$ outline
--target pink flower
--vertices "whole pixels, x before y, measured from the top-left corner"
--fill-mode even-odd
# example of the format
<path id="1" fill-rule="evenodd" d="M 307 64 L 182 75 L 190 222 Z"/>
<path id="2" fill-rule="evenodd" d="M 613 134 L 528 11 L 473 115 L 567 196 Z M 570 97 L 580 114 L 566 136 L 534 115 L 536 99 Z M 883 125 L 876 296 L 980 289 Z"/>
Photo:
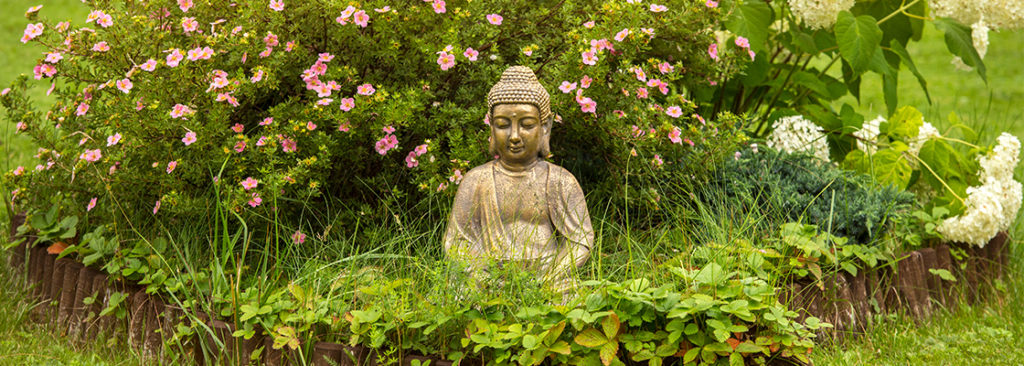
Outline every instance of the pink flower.
<path id="1" fill-rule="evenodd" d="M 235 123 L 230 129 L 236 133 L 242 133 L 244 130 L 245 126 L 239 123 Z"/>
<path id="2" fill-rule="evenodd" d="M 456 184 L 460 184 L 462 179 L 463 179 L 463 175 L 460 169 L 455 169 L 453 175 L 448 178 L 449 181 L 454 183 Z"/>
<path id="3" fill-rule="evenodd" d="M 176 48 L 171 50 L 170 54 L 166 58 L 166 62 L 167 66 L 172 67 L 172 68 L 178 66 L 180 62 L 184 59 L 184 54 L 180 53 L 182 52 Z"/>
<path id="4" fill-rule="evenodd" d="M 614 114 L 619 118 L 623 118 L 627 115 L 626 114 L 624 111 L 620 110 L 614 110 L 613 113 Z"/>
<path id="5" fill-rule="evenodd" d="M 178 162 L 176 161 L 171 161 L 167 164 L 166 169 L 166 173 L 171 174 L 169 173 L 173 172 L 178 164 Z"/>
<path id="6" fill-rule="evenodd" d="M 0 96 L 5 96 L 12 90 L 9 88 L 5 88 L 1 91 L 0 92 Z"/>
<path id="7" fill-rule="evenodd" d="M 96 21 L 98 25 L 102 26 L 103 28 L 107 28 L 111 26 L 113 24 L 111 15 L 106 14 L 102 14 Z"/>
<path id="8" fill-rule="evenodd" d="M 585 113 L 596 113 L 596 102 L 592 100 L 592 99 L 588 97 L 584 97 L 580 103 L 579 103 L 581 107 L 581 111 Z"/>
<path id="9" fill-rule="evenodd" d="M 258 185 L 258 180 L 257 180 L 250 176 L 251 177 L 248 177 L 240 183 L 243 188 L 247 191 L 257 187 Z"/>
<path id="10" fill-rule="evenodd" d="M 338 131 L 343 132 L 348 132 L 350 129 L 350 123 L 347 121 L 346 121 L 339 124 Z"/>
<path id="11" fill-rule="evenodd" d="M 368 14 L 364 10 L 360 10 L 353 15 L 353 22 L 363 28 L 367 27 L 368 25 L 369 18 Z"/>
<path id="12" fill-rule="evenodd" d="M 382 131 L 386 133 L 387 134 L 391 134 L 395 132 L 395 128 L 394 127 L 389 125 L 382 128 Z"/>
<path id="13" fill-rule="evenodd" d="M 328 53 L 324 52 L 326 53 L 320 53 L 318 56 L 318 61 L 323 63 L 330 62 L 334 57 L 332 54 Z"/>
<path id="14" fill-rule="evenodd" d="M 251 198 L 248 202 L 249 205 L 254 208 L 258 206 L 262 203 L 262 200 L 258 193 L 254 192 L 251 197 Z"/>
<path id="15" fill-rule="evenodd" d="M 265 117 L 259 124 L 260 126 L 264 126 L 269 125 L 273 122 L 273 117 Z"/>
<path id="16" fill-rule="evenodd" d="M 527 56 L 532 56 L 533 52 L 533 49 L 531 48 L 525 48 L 521 51 Z"/>
<path id="17" fill-rule="evenodd" d="M 589 88 L 593 80 L 589 75 L 585 75 L 581 78 L 580 83 L 580 88 L 584 89 Z"/>
<path id="18" fill-rule="evenodd" d="M 354 108 L 355 102 L 353 98 L 342 98 L 340 102 L 340 108 L 342 111 L 346 111 L 346 112 Z"/>
<path id="19" fill-rule="evenodd" d="M 254 83 L 261 81 L 264 75 L 264 71 L 261 69 L 262 70 L 257 70 L 256 72 L 250 79 L 251 82 Z"/>
<path id="20" fill-rule="evenodd" d="M 391 10 L 390 6 L 385 6 L 382 8 L 375 8 L 374 10 L 379 13 L 385 13 Z"/>
<path id="21" fill-rule="evenodd" d="M 193 0 L 178 0 L 179 9 L 183 12 L 187 12 L 193 5 Z"/>
<path id="22" fill-rule="evenodd" d="M 681 130 L 677 127 L 673 127 L 672 131 L 669 132 L 668 136 L 671 142 L 677 144 L 681 144 L 682 141 L 681 136 Z"/>
<path id="23" fill-rule="evenodd" d="M 161 206 L 161 203 L 158 199 L 155 203 L 155 204 L 152 211 L 153 215 L 157 214 Z"/>
<path id="24" fill-rule="evenodd" d="M 381 155 L 385 155 L 388 151 L 397 147 L 398 143 L 397 137 L 393 135 L 389 134 L 379 140 L 375 144 L 375 150 Z"/>
<path id="25" fill-rule="evenodd" d="M 357 10 L 354 6 L 350 5 L 347 8 L 342 11 L 340 15 L 340 19 L 344 20 L 348 18 L 353 15 L 356 11 Z"/>
<path id="26" fill-rule="evenodd" d="M 266 136 L 261 136 L 256 143 L 256 146 L 263 146 L 266 144 L 267 138 Z"/>
<path id="27" fill-rule="evenodd" d="M 738 35 L 734 42 L 736 46 L 740 47 L 745 49 L 750 47 L 749 42 L 749 40 L 744 37 Z"/>
<path id="28" fill-rule="evenodd" d="M 52 63 L 50 64 L 55 64 L 63 59 L 62 53 L 58 52 L 50 52 L 46 54 L 45 62 Z"/>
<path id="29" fill-rule="evenodd" d="M 674 67 L 668 63 L 667 62 L 663 62 L 658 65 L 659 70 L 662 74 L 666 74 L 671 72 L 674 71 Z"/>
<path id="30" fill-rule="evenodd" d="M 697 119 L 703 124 L 701 125 L 706 125 L 706 122 L 703 117 L 698 114 L 694 113 L 692 116 L 692 117 Z"/>
<path id="31" fill-rule="evenodd" d="M 595 22 L 593 21 L 587 21 L 589 22 L 585 22 L 583 25 L 585 28 L 590 29 L 594 27 L 595 26 Z"/>
<path id="32" fill-rule="evenodd" d="M 25 169 L 24 168 L 24 167 L 19 165 L 19 166 L 14 169 L 12 173 L 15 176 L 19 176 L 23 174 Z"/>
<path id="33" fill-rule="evenodd" d="M 316 129 L 317 127 L 317 125 L 310 121 L 308 121 L 306 125 L 307 130 L 312 131 Z"/>
<path id="34" fill-rule="evenodd" d="M 666 11 L 669 9 L 665 6 L 656 4 L 651 4 L 649 8 L 651 12 L 653 12 L 657 13 Z"/>
<path id="35" fill-rule="evenodd" d="M 659 167 L 664 163 L 662 158 L 661 158 L 659 154 L 655 154 L 654 158 L 652 160 L 652 165 Z"/>
<path id="36" fill-rule="evenodd" d="M 638 98 L 642 99 L 646 99 L 649 96 L 647 88 L 641 87 L 637 89 L 636 93 Z"/>
<path id="37" fill-rule="evenodd" d="M 181 118 L 186 115 L 190 115 L 195 112 L 189 107 L 185 105 L 180 104 L 176 104 L 172 109 L 169 115 L 173 118 Z"/>
<path id="38" fill-rule="evenodd" d="M 292 234 L 291 238 L 295 244 L 301 244 L 305 242 L 307 235 L 298 230 Z"/>
<path id="39" fill-rule="evenodd" d="M 184 17 L 181 21 L 181 25 L 185 33 L 190 33 L 195 31 L 198 27 L 198 23 L 194 17 Z"/>
<path id="40" fill-rule="evenodd" d="M 490 24 L 497 25 L 501 25 L 503 20 L 502 16 L 498 14 L 487 14 L 486 18 Z"/>
<path id="41" fill-rule="evenodd" d="M 469 61 L 477 61 L 477 58 L 479 54 L 480 53 L 472 48 L 467 48 L 463 54 Z"/>
<path id="42" fill-rule="evenodd" d="M 288 139 L 286 138 L 281 141 L 282 146 L 282 150 L 285 152 L 293 152 L 297 151 L 297 144 L 294 140 Z"/>
<path id="43" fill-rule="evenodd" d="M 153 59 L 150 59 L 139 67 L 145 71 L 150 72 L 154 71 L 157 65 L 157 61 Z"/>
<path id="44" fill-rule="evenodd" d="M 89 104 L 83 102 L 79 104 L 77 108 L 76 113 L 77 116 L 81 116 L 85 115 L 88 111 L 90 107 Z"/>
<path id="45" fill-rule="evenodd" d="M 416 147 L 413 151 L 416 155 L 416 156 L 420 156 L 424 154 L 428 151 L 428 145 L 426 144 L 421 144 Z"/>
<path id="46" fill-rule="evenodd" d="M 195 142 L 197 141 L 197 137 L 196 133 L 192 131 L 188 131 L 185 135 L 181 140 L 186 146 L 190 145 Z"/>
<path id="47" fill-rule="evenodd" d="M 28 9 L 25 13 L 26 16 L 28 16 L 39 11 L 44 6 L 42 5 L 37 5 Z"/>
<path id="48" fill-rule="evenodd" d="M 36 23 L 34 24 L 28 24 L 25 29 L 23 33 L 23 37 L 21 39 L 21 43 L 26 43 L 42 34 L 45 28 L 42 23 Z"/>
<path id="49" fill-rule="evenodd" d="M 281 0 L 270 0 L 269 4 L 269 8 L 275 11 L 279 12 L 284 10 L 284 2 Z"/>
<path id="50" fill-rule="evenodd" d="M 278 36 L 271 32 L 267 32 L 269 33 L 262 39 L 267 47 L 274 47 L 278 45 L 279 41 Z"/>
<path id="51" fill-rule="evenodd" d="M 587 50 L 589 51 L 586 51 L 582 52 L 582 62 L 587 65 L 595 65 L 598 60 L 598 59 L 593 51 Z"/>
<path id="52" fill-rule="evenodd" d="M 320 106 L 325 106 L 330 105 L 333 101 L 333 99 L 331 98 L 324 98 L 317 101 L 316 104 Z"/>
<path id="53" fill-rule="evenodd" d="M 709 55 L 713 60 L 718 61 L 719 61 L 718 48 L 718 47 L 717 43 L 714 43 L 710 44 L 707 51 Z"/>
<path id="54" fill-rule="evenodd" d="M 130 79 L 127 78 L 119 80 L 115 82 L 117 89 L 126 94 L 128 94 L 133 87 L 133 84 Z"/>
<path id="55" fill-rule="evenodd" d="M 433 0 L 432 5 L 432 7 L 435 13 L 439 14 L 447 12 L 446 11 L 446 4 L 444 0 Z"/>
<path id="56" fill-rule="evenodd" d="M 376 91 L 372 84 L 366 83 L 365 84 L 359 85 L 357 88 L 357 92 L 358 94 L 366 96 L 373 95 Z"/>
<path id="57" fill-rule="evenodd" d="M 419 164 L 418 159 L 417 161 L 415 151 L 410 151 L 405 160 L 408 168 L 413 168 L 418 166 Z"/>
<path id="58" fill-rule="evenodd" d="M 119 133 L 115 133 L 114 135 L 108 136 L 107 141 L 107 145 L 105 146 L 112 146 L 118 144 L 122 138 L 122 135 Z"/>
<path id="59" fill-rule="evenodd" d="M 79 158 L 88 162 L 96 162 L 102 158 L 102 154 L 100 149 L 95 149 L 91 150 L 87 149 L 81 154 L 80 154 Z"/>
<path id="60" fill-rule="evenodd" d="M 626 28 L 617 33 L 614 38 L 617 42 L 622 42 L 630 33 L 629 29 L 627 28 Z"/>
<path id="61" fill-rule="evenodd" d="M 705 2 L 705 6 L 709 8 L 714 8 L 718 7 L 718 2 L 713 0 L 708 0 Z"/>
<path id="62" fill-rule="evenodd" d="M 97 201 L 97 197 L 93 197 L 88 203 L 86 208 L 87 212 L 92 210 L 96 205 Z"/>
<path id="63" fill-rule="evenodd" d="M 559 91 L 560 90 L 564 93 L 569 93 L 572 91 L 576 89 L 577 85 L 575 82 L 571 83 L 567 81 L 563 81 L 559 87 Z"/>
<path id="64" fill-rule="evenodd" d="M 234 149 L 234 151 L 238 153 L 239 153 L 243 152 L 246 147 L 246 142 L 244 141 L 239 141 L 235 144 Z"/>
<path id="65" fill-rule="evenodd" d="M 104 52 L 109 51 L 110 47 L 108 45 L 105 41 L 102 41 L 95 44 L 94 45 L 91 49 L 92 51 L 99 52 Z"/>
<path id="66" fill-rule="evenodd" d="M 27 126 L 28 125 L 23 122 L 18 122 L 16 125 L 16 132 L 24 131 L 27 127 Z"/>
<path id="67" fill-rule="evenodd" d="M 446 52 L 441 51 L 439 56 L 437 62 L 442 70 L 448 70 L 455 65 L 455 56 Z"/>
<path id="68" fill-rule="evenodd" d="M 53 65 L 44 63 L 37 65 L 33 68 L 34 78 L 39 81 L 44 75 L 47 77 L 52 77 L 56 73 L 56 69 Z"/>
<path id="69" fill-rule="evenodd" d="M 755 59 L 755 55 L 756 56 L 754 51 L 750 49 L 747 49 L 748 54 L 751 60 L 753 61 Z"/>

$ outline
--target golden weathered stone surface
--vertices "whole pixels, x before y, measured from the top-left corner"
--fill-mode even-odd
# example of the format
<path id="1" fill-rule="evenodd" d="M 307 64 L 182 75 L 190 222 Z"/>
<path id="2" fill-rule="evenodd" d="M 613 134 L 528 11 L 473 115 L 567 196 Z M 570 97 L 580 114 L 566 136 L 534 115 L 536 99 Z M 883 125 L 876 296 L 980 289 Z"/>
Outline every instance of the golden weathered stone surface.
<path id="1" fill-rule="evenodd" d="M 562 167 L 541 160 L 548 155 L 552 119 L 548 94 L 528 67 L 514 66 L 506 70 L 488 95 L 491 135 L 490 151 L 499 158 L 471 169 L 464 177 L 457 192 L 444 239 L 444 247 L 448 256 L 466 263 L 474 275 L 486 274 L 490 265 L 514 265 L 537 273 L 539 278 L 554 289 L 564 290 L 574 286 L 570 273 L 588 259 L 595 236 L 582 190 L 573 175 Z"/>

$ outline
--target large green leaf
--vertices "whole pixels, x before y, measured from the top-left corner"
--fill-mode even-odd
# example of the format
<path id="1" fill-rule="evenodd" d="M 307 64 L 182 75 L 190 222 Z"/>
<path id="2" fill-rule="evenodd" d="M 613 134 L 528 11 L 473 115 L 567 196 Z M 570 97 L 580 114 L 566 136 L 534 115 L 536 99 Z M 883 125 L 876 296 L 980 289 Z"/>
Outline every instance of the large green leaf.
<path id="1" fill-rule="evenodd" d="M 939 18 L 934 21 L 935 27 L 945 33 L 945 42 L 949 51 L 960 58 L 967 65 L 975 68 L 983 80 L 987 83 L 986 70 L 984 63 L 974 47 L 971 34 L 971 29 L 948 18 Z"/>
<path id="2" fill-rule="evenodd" d="M 856 17 L 848 11 L 841 11 L 838 16 L 834 29 L 840 53 L 843 59 L 847 61 L 857 75 L 868 69 L 876 53 L 881 52 L 880 44 L 882 37 L 882 32 L 876 23 L 878 21 L 873 17 L 866 15 Z"/>
<path id="3" fill-rule="evenodd" d="M 863 151 L 857 150 L 851 151 L 846 157 L 844 164 L 850 168 L 871 175 L 881 184 L 891 184 L 900 189 L 905 189 L 909 183 L 913 171 L 908 161 L 902 157 L 900 152 L 892 149 L 883 149 L 870 156 L 866 155 Z"/>
<path id="4" fill-rule="evenodd" d="M 881 124 L 880 129 L 880 133 L 888 135 L 901 141 L 909 141 L 916 138 L 923 123 L 923 115 L 916 108 L 909 106 L 904 106 L 895 113 L 890 115 L 889 119 Z"/>
<path id="5" fill-rule="evenodd" d="M 594 328 L 589 328 L 576 335 L 574 339 L 575 343 L 588 348 L 597 348 L 602 346 L 609 342 L 608 338 L 600 331 Z"/>
<path id="6" fill-rule="evenodd" d="M 735 0 L 735 8 L 731 14 L 725 21 L 726 28 L 730 31 L 740 36 L 746 37 L 750 42 L 751 48 L 756 51 L 761 51 L 765 49 L 768 34 L 767 30 L 774 20 L 774 13 L 771 7 L 765 2 L 758 0 Z"/>
<path id="7" fill-rule="evenodd" d="M 973 171 L 967 160 L 946 141 L 935 139 L 931 139 L 923 144 L 918 156 L 927 167 L 922 167 L 921 177 L 938 192 L 948 192 L 947 185 L 960 197 L 965 197 L 968 184 L 968 177 Z"/>

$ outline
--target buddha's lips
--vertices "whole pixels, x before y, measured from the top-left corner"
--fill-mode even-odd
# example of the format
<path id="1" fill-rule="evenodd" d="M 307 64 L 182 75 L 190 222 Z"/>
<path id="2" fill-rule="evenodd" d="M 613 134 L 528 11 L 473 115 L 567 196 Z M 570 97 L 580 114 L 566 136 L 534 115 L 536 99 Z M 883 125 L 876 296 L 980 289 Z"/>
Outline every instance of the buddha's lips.
<path id="1" fill-rule="evenodd" d="M 510 152 L 515 153 L 521 152 L 525 148 L 522 146 L 512 146 L 508 147 L 508 149 Z"/>

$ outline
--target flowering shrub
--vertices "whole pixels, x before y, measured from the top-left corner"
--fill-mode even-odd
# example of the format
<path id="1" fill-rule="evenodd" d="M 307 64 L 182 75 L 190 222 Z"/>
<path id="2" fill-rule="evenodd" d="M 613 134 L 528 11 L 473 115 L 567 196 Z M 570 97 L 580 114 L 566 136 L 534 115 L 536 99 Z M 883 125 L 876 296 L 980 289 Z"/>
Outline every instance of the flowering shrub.
<path id="1" fill-rule="evenodd" d="M 887 120 L 881 117 L 865 123 L 854 135 L 859 139 L 858 148 L 846 155 L 843 165 L 872 175 L 879 181 L 919 193 L 927 208 L 941 207 L 948 215 L 936 229 L 945 239 L 983 246 L 1000 231 L 1006 231 L 1016 217 L 1022 201 L 1021 183 L 1014 180 L 1013 173 L 1019 162 L 1020 142 L 1015 136 L 1003 132 L 997 139 L 997 144 L 991 148 L 975 146 L 969 142 L 944 136 L 931 124 L 923 121 L 921 114 L 911 107 L 904 107 Z M 966 153 L 955 148 L 951 143 L 966 145 L 972 149 Z M 964 125 L 954 125 L 971 136 L 975 133 Z"/>
<path id="2" fill-rule="evenodd" d="M 549 89 L 556 117 L 552 160 L 577 170 L 583 184 L 596 187 L 621 185 L 628 173 L 656 177 L 684 164 L 696 171 L 735 149 L 737 123 L 719 123 L 697 114 L 691 91 L 707 85 L 709 76 L 734 73 L 706 56 L 721 9 L 700 1 L 676 1 L 660 4 L 618 3 L 499 4 L 428 1 L 343 3 L 251 0 L 235 2 L 229 7 L 200 2 L 166 0 L 145 2 L 95 2 L 88 18 L 57 22 L 46 19 L 43 11 L 31 11 L 22 42 L 38 42 L 48 49 L 33 72 L 35 79 L 51 79 L 58 102 L 46 113 L 36 113 L 25 99 L 24 83 L 16 83 L 2 98 L 9 114 L 39 145 L 39 164 L 14 178 L 21 200 L 55 191 L 67 192 L 82 210 L 97 197 L 93 213 L 120 210 L 184 217 L 204 208 L 214 186 L 238 213 L 268 217 L 300 206 L 286 204 L 326 194 L 365 214 L 381 216 L 388 208 L 374 203 L 384 196 L 410 210 L 425 198 L 439 194 L 448 202 L 466 169 L 488 160 L 485 92 L 509 64 L 532 66 Z M 631 153 L 646 163 L 645 169 L 628 169 Z M 728 60 L 735 51 L 723 50 L 715 56 Z"/>

